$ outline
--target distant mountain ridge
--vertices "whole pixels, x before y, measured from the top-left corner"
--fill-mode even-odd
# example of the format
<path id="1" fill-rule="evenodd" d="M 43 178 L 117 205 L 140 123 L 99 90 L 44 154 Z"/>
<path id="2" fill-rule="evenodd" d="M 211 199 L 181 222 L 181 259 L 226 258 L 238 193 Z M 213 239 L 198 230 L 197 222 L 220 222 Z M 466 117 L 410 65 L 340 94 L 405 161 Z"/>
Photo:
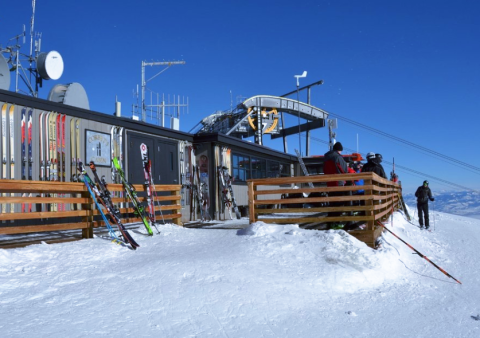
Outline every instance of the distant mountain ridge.
<path id="1" fill-rule="evenodd" d="M 480 193 L 468 191 L 452 192 L 441 191 L 437 192 L 432 188 L 432 192 L 435 202 L 430 202 L 430 210 L 439 211 L 456 215 L 480 219 Z M 403 196 L 406 203 L 412 208 L 416 208 L 416 199 L 413 192 Z"/>

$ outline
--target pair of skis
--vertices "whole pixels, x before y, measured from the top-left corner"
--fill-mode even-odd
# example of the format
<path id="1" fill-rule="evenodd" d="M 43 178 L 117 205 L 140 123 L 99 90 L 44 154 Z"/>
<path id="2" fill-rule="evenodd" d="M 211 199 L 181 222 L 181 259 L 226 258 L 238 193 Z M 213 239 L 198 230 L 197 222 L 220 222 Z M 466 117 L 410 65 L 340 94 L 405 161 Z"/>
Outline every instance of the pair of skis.
<path id="1" fill-rule="evenodd" d="M 220 184 L 222 199 L 225 209 L 227 209 L 231 220 L 232 218 L 232 207 L 236 215 L 237 219 L 241 219 L 241 215 L 237 206 L 233 191 L 232 182 L 232 177 L 229 172 L 228 168 L 224 166 L 219 166 L 217 167 Z"/>
<path id="2" fill-rule="evenodd" d="M 151 237 L 153 234 L 152 226 L 156 228 L 157 232 L 160 233 L 155 222 L 150 218 L 144 205 L 140 201 L 138 197 L 137 193 L 133 185 L 128 182 L 119 161 L 116 156 L 113 160 L 114 167 L 119 176 L 123 186 L 126 194 L 132 203 L 134 207 L 135 212 L 141 219 L 148 233 Z"/>
<path id="3" fill-rule="evenodd" d="M 119 210 L 113 203 L 111 199 L 111 193 L 107 188 L 105 180 L 99 178 L 96 169 L 94 162 L 90 162 L 89 166 L 94 176 L 95 184 L 89 176 L 82 162 L 78 162 L 78 171 L 80 171 L 79 179 L 84 182 L 96 205 L 109 231 L 109 233 L 113 242 L 128 245 L 131 249 L 135 250 L 139 245 L 128 232 L 122 222 Z M 107 218 L 101 206 L 107 211 L 111 221 L 117 225 L 117 227 L 123 238 L 122 240 L 116 235 Z"/>
<path id="4" fill-rule="evenodd" d="M 15 145 L 15 132 L 14 125 L 15 117 L 14 112 L 15 106 L 11 104 L 9 108 L 7 103 L 4 103 L 1 108 L 2 138 L 2 179 L 7 179 L 7 174 L 8 160 L 10 163 L 10 179 L 15 179 L 15 150 L 14 143 Z M 7 115 L 8 117 L 8 121 L 9 141 L 10 151 L 8 154 L 7 137 Z M 7 204 L 1 203 L 1 213 L 7 213 Z M 10 204 L 10 212 L 13 213 L 14 211 L 14 204 Z M 2 196 L 7 196 L 7 194 L 3 192 Z"/>
<path id="5" fill-rule="evenodd" d="M 143 165 L 145 182 L 144 183 L 145 189 L 147 193 L 148 216 L 152 224 L 157 224 L 156 218 L 155 201 L 158 197 L 153 180 L 153 176 L 151 170 L 152 169 L 151 160 L 149 159 L 148 148 L 146 144 L 142 143 L 140 146 L 141 156 Z M 163 223 L 165 225 L 165 220 L 160 206 L 159 210 L 162 217 Z"/>
<path id="6" fill-rule="evenodd" d="M 27 171 L 28 173 L 28 180 L 33 180 L 33 155 L 32 134 L 33 110 L 29 109 L 27 115 L 27 109 L 22 107 L 21 116 L 21 150 L 22 154 L 21 169 L 21 180 L 27 180 Z M 32 212 L 32 204 L 30 203 L 28 204 L 22 203 L 21 209 L 22 213 L 27 212 Z M 25 192 L 21 197 L 26 197 L 27 195 Z M 27 141 L 27 146 L 25 145 L 25 141 Z M 30 198 L 33 195 L 30 193 Z M 28 151 L 28 158 L 27 155 L 27 149 Z"/>

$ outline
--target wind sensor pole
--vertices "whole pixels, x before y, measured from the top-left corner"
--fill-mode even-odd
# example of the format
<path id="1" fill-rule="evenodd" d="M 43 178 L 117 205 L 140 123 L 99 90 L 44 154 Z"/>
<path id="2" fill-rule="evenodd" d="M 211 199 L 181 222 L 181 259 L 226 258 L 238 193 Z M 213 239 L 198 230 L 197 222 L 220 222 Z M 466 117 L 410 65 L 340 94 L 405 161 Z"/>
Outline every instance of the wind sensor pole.
<path id="1" fill-rule="evenodd" d="M 307 75 L 307 71 L 305 71 L 301 74 L 303 75 L 297 75 L 293 76 L 296 78 L 297 98 L 298 106 L 299 108 L 299 78 L 305 78 Z M 299 135 L 299 145 L 300 155 L 302 151 L 301 140 L 301 130 L 300 123 L 301 125 L 300 116 L 300 109 L 298 109 L 298 117 Z"/>

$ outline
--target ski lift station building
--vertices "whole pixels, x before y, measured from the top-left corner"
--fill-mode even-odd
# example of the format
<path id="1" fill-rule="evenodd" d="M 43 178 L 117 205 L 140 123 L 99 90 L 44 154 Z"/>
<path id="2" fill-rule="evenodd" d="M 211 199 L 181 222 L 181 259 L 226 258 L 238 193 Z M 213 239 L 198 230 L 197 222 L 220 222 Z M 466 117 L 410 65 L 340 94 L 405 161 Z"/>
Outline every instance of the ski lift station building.
<path id="1" fill-rule="evenodd" d="M 133 184 L 141 184 L 145 182 L 139 144 L 145 143 L 149 148 L 154 184 L 182 185 L 181 193 L 182 223 L 200 219 L 200 213 L 190 211 L 192 185 L 194 177 L 194 165 L 199 168 L 197 176 L 206 194 L 206 209 L 212 219 L 229 219 L 222 205 L 217 166 L 227 166 L 234 179 L 233 186 L 234 196 L 242 214 L 246 216 L 248 203 L 247 178 L 287 177 L 294 176 L 298 169 L 298 157 L 254 143 L 243 140 L 238 135 L 257 131 L 256 137 L 262 137 L 258 130 L 268 128 L 272 131 L 280 129 L 275 119 L 248 106 L 241 114 L 224 116 L 214 122 L 234 131 L 227 135 L 222 128 L 208 130 L 205 124 L 201 132 L 188 133 L 139 121 L 89 110 L 88 101 L 80 85 L 71 84 L 52 90 L 47 100 L 0 89 L 0 107 L 2 107 L 0 147 L 2 151 L 2 163 L 0 173 L 1 179 L 76 182 L 78 177 L 76 168 L 79 161 L 87 165 L 91 160 L 95 162 L 99 176 L 104 176 L 107 183 L 114 183 L 115 179 L 111 165 L 112 155 L 121 158 L 126 177 Z M 47 113 L 55 114 L 61 124 L 54 125 L 55 129 L 49 130 Z M 19 204 L 6 209 L 2 212 L 21 212 Z M 31 149 L 29 154 L 29 137 L 31 137 Z M 22 136 L 22 123 L 26 124 Z M 50 173 L 45 169 L 50 164 Z"/>

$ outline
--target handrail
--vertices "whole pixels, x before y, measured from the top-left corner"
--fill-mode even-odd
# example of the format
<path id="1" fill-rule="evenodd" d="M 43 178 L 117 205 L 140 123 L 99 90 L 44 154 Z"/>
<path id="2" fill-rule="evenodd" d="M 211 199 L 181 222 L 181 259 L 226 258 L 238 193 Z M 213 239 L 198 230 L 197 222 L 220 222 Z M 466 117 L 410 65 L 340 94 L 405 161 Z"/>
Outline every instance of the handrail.
<path id="1" fill-rule="evenodd" d="M 372 172 L 329 175 L 317 175 L 294 177 L 253 179 L 247 180 L 250 224 L 259 220 L 269 223 L 297 223 L 297 224 L 346 222 L 355 223 L 365 223 L 366 227 L 364 232 L 359 235 L 369 245 L 374 247 L 374 242 L 380 233 L 375 225 L 376 220 L 384 220 L 400 207 L 401 188 L 399 184 L 383 178 Z M 327 186 L 327 182 L 337 182 L 346 181 L 349 185 L 335 186 Z M 364 185 L 360 186 L 353 185 L 349 182 L 364 179 Z M 280 217 L 277 213 L 294 214 Z M 313 188 L 306 186 L 310 181 L 314 184 Z M 358 190 L 364 190 L 364 194 L 358 194 Z M 373 235 L 365 237 L 365 231 Z M 284 198 L 288 195 L 294 198 Z M 313 216 L 312 213 L 321 213 Z M 304 208 L 307 204 L 310 208 Z"/>
<path id="2" fill-rule="evenodd" d="M 27 181 L 22 180 L 0 180 L 0 201 L 2 205 L 2 213 L 0 213 L 0 235 L 76 229 L 82 229 L 82 238 L 93 238 L 93 228 L 103 226 L 103 221 L 99 218 L 100 212 L 93 207 L 94 202 L 85 186 L 82 182 Z M 181 212 L 180 195 L 181 185 L 155 185 L 156 192 L 165 192 L 162 196 L 157 196 L 155 200 L 161 204 L 154 207 L 157 212 L 162 211 L 163 218 L 179 225 L 181 221 Z M 123 191 L 123 186 L 119 184 L 108 184 L 108 188 L 113 194 L 112 201 L 117 204 L 126 222 L 136 222 L 141 220 L 134 213 L 134 208 L 125 197 L 118 197 L 117 192 Z M 143 194 L 145 186 L 137 183 L 134 187 L 139 194 Z M 141 200 L 146 199 L 146 193 L 144 197 L 140 197 Z"/>

